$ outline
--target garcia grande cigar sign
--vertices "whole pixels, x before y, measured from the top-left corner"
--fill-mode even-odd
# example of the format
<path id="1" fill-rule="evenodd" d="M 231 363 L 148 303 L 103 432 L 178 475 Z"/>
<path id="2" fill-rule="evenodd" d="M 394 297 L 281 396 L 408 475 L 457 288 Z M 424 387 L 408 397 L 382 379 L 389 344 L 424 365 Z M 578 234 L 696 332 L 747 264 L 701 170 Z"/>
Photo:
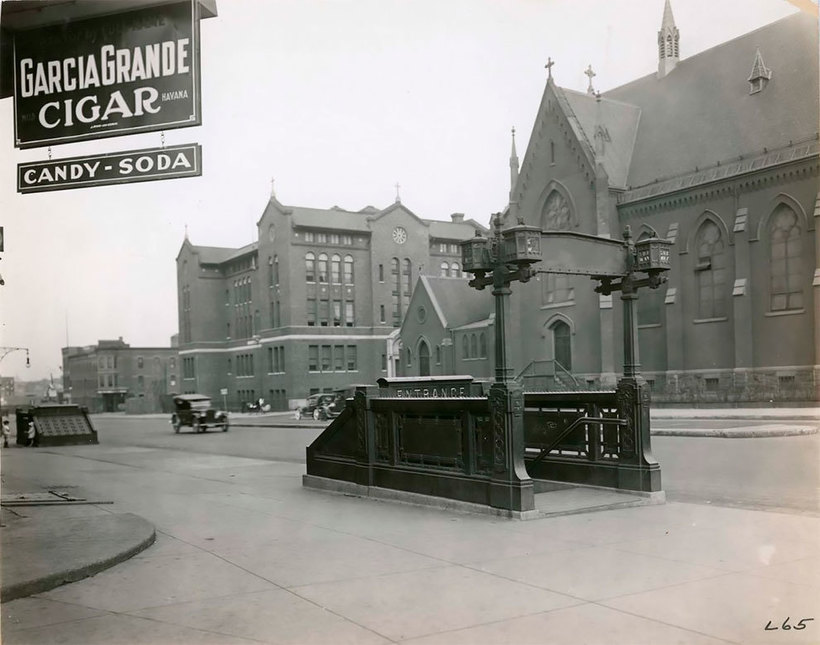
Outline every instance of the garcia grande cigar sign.
<path id="1" fill-rule="evenodd" d="M 201 121 L 199 87 L 199 52 L 197 6 L 194 0 L 186 1 L 93 18 L 16 33 L 14 37 L 15 146 L 22 148 L 50 145 L 164 129 L 199 125 Z"/>

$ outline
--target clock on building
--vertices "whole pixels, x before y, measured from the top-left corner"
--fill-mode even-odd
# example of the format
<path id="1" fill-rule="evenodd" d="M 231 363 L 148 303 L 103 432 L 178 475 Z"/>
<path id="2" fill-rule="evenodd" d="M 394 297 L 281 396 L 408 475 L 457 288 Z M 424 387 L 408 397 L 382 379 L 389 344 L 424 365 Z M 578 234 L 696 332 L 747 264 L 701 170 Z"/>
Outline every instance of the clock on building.
<path id="1" fill-rule="evenodd" d="M 402 227 L 398 226 L 393 229 L 392 236 L 393 240 L 398 244 L 404 244 L 407 239 L 407 231 Z"/>

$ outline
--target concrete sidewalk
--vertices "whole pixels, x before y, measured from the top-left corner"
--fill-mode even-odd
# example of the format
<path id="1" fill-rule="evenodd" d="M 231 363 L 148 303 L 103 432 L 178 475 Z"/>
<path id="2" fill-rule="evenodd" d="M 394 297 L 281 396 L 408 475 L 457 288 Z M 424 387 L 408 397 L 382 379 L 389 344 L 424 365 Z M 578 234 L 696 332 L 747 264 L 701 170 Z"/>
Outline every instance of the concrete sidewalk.
<path id="1" fill-rule="evenodd" d="M 3 453 L 3 474 L 8 481 L 44 486 L 70 482 L 86 493 L 114 501 L 109 511 L 140 515 L 157 527 L 157 543 L 129 560 L 84 580 L 1 605 L 3 643 L 413 643 L 417 644 L 548 643 L 807 643 L 820 641 L 820 519 L 816 517 L 676 503 L 565 516 L 521 522 L 307 490 L 301 486 L 303 465 L 157 449 L 98 445 Z M 12 543 L 13 558 L 21 547 Z"/>
<path id="2" fill-rule="evenodd" d="M 144 519 L 129 513 L 112 513 L 99 506 L 65 505 L 67 506 L 20 506 L 2 509 L 0 601 L 5 602 L 39 593 L 95 574 L 129 558 L 153 544 L 155 537 L 154 527 Z"/>

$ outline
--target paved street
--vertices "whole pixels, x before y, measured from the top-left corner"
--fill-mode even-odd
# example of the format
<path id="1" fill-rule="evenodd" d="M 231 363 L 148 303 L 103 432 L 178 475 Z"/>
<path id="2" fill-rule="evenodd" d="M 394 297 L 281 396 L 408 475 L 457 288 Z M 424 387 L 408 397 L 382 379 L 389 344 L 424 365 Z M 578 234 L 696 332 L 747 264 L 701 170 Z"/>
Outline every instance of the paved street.
<path id="1" fill-rule="evenodd" d="M 818 478 L 820 459 L 820 435 L 788 437 L 737 439 L 656 436 L 652 438 L 653 450 L 662 466 L 663 483 L 668 499 L 675 500 L 800 512 L 818 513 Z M 174 449 L 190 452 L 303 463 L 305 458 L 304 448 L 319 434 L 320 429 L 306 426 L 298 428 L 233 426 L 228 433 L 212 432 L 202 435 L 184 431 L 176 436 L 166 419 L 104 415 L 93 418 L 102 444 Z M 772 425 L 768 420 L 707 419 L 658 419 L 653 422 L 653 428 L 726 428 Z M 801 427 L 816 426 L 817 422 L 784 420 L 778 424 L 794 424 Z M 239 423 L 262 423 L 263 417 L 244 417 Z"/>

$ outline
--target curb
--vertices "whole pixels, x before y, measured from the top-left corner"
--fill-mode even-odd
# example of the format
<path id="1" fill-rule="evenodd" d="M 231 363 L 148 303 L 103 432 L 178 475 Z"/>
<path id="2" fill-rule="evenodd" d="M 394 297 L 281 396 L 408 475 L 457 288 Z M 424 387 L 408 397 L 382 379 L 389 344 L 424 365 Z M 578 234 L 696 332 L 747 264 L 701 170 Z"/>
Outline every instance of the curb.
<path id="1" fill-rule="evenodd" d="M 121 515 L 138 519 L 150 528 L 150 533 L 138 542 L 119 552 L 104 558 L 75 567 L 57 571 L 34 579 L 0 586 L 0 603 L 4 603 L 47 591 L 64 584 L 75 582 L 94 575 L 132 557 L 152 545 L 156 538 L 156 531 L 154 526 L 149 523 L 145 519 L 130 513 L 126 513 Z"/>
<path id="2" fill-rule="evenodd" d="M 283 428 L 306 429 L 324 429 L 329 424 L 317 423 L 290 423 L 286 422 L 278 423 L 244 423 L 232 422 L 230 427 L 262 428 Z"/>
<path id="3" fill-rule="evenodd" d="M 719 438 L 764 438 L 814 435 L 818 433 L 818 428 L 798 428 L 775 430 L 756 430 L 748 429 L 736 430 L 714 429 L 671 429 L 659 429 L 650 431 L 652 436 L 702 437 Z"/>
<path id="4" fill-rule="evenodd" d="M 673 415 L 658 413 L 652 413 L 649 417 L 653 420 L 678 420 L 682 419 L 693 420 L 745 420 L 788 421 L 815 422 L 820 422 L 820 417 L 809 415 L 790 415 L 786 416 L 770 415 L 719 415 L 715 414 L 693 415 Z"/>

